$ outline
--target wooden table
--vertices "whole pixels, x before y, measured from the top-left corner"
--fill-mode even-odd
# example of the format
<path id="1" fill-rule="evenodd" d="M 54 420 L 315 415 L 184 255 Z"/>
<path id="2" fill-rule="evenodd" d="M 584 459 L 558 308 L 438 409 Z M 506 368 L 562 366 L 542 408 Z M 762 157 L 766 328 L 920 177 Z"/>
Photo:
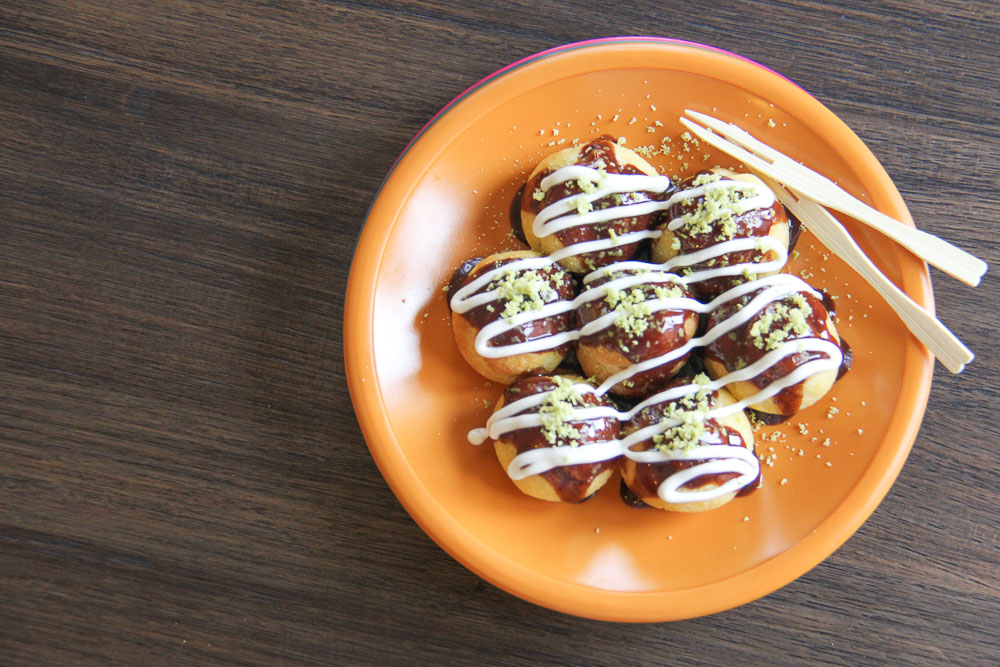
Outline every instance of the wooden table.
<path id="1" fill-rule="evenodd" d="M 998 265 L 1000 11 L 993 0 L 689 2 L 471 2 L 459 7 L 435 2 L 121 2 L 20 0 L 0 7 L 0 427 L 0 662 L 5 664 L 454 663 L 554 664 L 995 663 L 1000 653 L 1000 531 L 997 319 L 999 274 L 995 269 L 976 291 L 934 272 L 939 314 L 980 356 L 960 377 L 938 368 L 926 419 L 910 458 L 890 495 L 853 539 L 808 575 L 762 600 L 716 616 L 672 624 L 622 625 L 571 618 L 524 602 L 485 583 L 450 558 L 413 523 L 377 472 L 356 423 L 345 382 L 341 331 L 343 298 L 353 248 L 367 208 L 396 156 L 428 118 L 466 87 L 513 60 L 562 43 L 616 34 L 655 34 L 704 42 L 743 54 L 782 72 L 816 95 L 860 134 L 896 181 L 919 225 Z"/>

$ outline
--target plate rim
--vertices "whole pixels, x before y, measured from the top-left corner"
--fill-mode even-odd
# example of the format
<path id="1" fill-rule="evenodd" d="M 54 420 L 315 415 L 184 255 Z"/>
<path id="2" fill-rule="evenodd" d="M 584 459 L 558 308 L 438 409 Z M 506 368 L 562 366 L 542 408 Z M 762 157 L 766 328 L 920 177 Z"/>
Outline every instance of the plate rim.
<path id="1" fill-rule="evenodd" d="M 344 345 L 345 373 L 356 415 L 370 453 L 394 494 L 421 529 L 458 562 L 487 581 L 520 598 L 557 611 L 600 620 L 635 622 L 673 621 L 707 615 L 745 604 L 786 586 L 822 562 L 855 533 L 879 505 L 899 475 L 916 438 L 929 398 L 934 359 L 927 350 L 909 344 L 904 362 L 900 404 L 913 405 L 912 411 L 896 410 L 886 433 L 898 434 L 899 445 L 888 452 L 882 443 L 860 478 L 843 499 L 807 536 L 776 555 L 728 578 L 693 588 L 670 591 L 629 592 L 604 590 L 572 582 L 553 580 L 517 563 L 483 544 L 426 492 L 407 461 L 391 427 L 376 377 L 372 324 L 376 281 L 363 279 L 379 275 L 384 246 L 417 179 L 409 187 L 395 175 L 412 167 L 420 174 L 420 149 L 432 145 L 429 139 L 475 95 L 484 94 L 517 70 L 589 49 L 651 49 L 665 52 L 694 49 L 709 53 L 711 58 L 731 59 L 774 77 L 776 87 L 793 87 L 811 109 L 845 141 L 831 146 L 867 188 L 876 183 L 881 191 L 875 203 L 908 224 L 914 225 L 900 194 L 880 163 L 857 135 L 829 109 L 799 85 L 774 70 L 738 54 L 697 42 L 650 36 L 624 36 L 574 42 L 531 54 L 491 73 L 452 99 L 418 131 L 394 162 L 372 200 L 354 251 L 344 308 Z M 902 289 L 924 307 L 934 308 L 929 272 L 925 263 L 899 254 Z M 390 204 L 399 203 L 393 215 Z M 721 587 L 738 589 L 738 595 Z"/>

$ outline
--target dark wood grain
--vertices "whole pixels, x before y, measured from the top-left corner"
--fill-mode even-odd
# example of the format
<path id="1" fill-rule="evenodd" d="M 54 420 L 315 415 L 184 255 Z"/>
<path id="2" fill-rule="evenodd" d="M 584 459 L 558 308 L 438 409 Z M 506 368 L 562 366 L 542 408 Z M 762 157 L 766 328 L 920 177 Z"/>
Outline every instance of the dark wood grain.
<path id="1" fill-rule="evenodd" d="M 710 43 L 762 62 L 805 86 L 854 128 L 884 163 L 920 225 L 999 265 L 1000 117 L 997 110 L 1000 10 L 992 0 L 688 2 L 421 2 L 77 2 L 9 2 L 0 6 L 0 494 L 0 664 L 397 664 L 428 663 L 549 664 L 994 664 L 1000 654 L 1000 463 L 998 319 L 1000 277 L 995 269 L 975 291 L 934 272 L 939 314 L 980 356 L 959 378 L 938 368 L 926 418 L 912 455 L 885 502 L 846 545 L 805 577 L 759 601 L 712 617 L 672 624 L 620 625 L 577 619 L 533 606 L 485 584 L 434 545 L 399 506 L 367 453 L 345 386 L 341 333 L 343 300 L 350 258 L 368 206 L 395 157 L 429 117 L 472 82 L 517 58 L 569 41 L 619 34 L 656 34 Z"/>

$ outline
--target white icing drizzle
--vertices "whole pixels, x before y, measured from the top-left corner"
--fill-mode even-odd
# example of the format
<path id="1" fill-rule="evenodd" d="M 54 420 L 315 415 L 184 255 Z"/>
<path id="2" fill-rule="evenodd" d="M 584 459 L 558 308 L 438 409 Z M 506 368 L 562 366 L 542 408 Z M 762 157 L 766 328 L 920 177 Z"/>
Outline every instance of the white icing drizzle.
<path id="1" fill-rule="evenodd" d="M 752 182 L 733 180 L 722 180 L 709 183 L 683 191 L 683 198 L 675 195 L 668 200 L 672 203 L 705 195 L 710 191 L 726 189 L 749 190 L 753 191 L 750 197 L 744 197 L 737 201 L 734 213 L 738 215 L 757 209 L 763 209 L 771 207 L 775 202 L 775 197 L 769 188 L 761 188 Z M 686 224 L 683 215 L 670 220 L 667 226 L 667 230 L 674 231 Z"/>
<path id="2" fill-rule="evenodd" d="M 539 238 L 574 227 L 645 215 L 668 209 L 675 204 L 704 195 L 711 190 L 730 189 L 751 190 L 753 194 L 737 201 L 734 213 L 739 214 L 770 207 L 776 202 L 772 191 L 753 182 L 725 179 L 678 191 L 666 200 L 625 204 L 579 213 L 582 204 L 590 204 L 611 195 L 638 192 L 664 193 L 671 185 L 669 177 L 638 174 L 611 174 L 581 165 L 571 165 L 555 171 L 540 182 L 541 191 L 546 192 L 555 186 L 573 180 L 590 182 L 595 186 L 592 192 L 584 192 L 561 199 L 547 206 L 536 215 L 532 223 L 532 233 Z M 677 217 L 668 222 L 667 229 L 673 232 L 684 224 L 683 217 Z"/>
<path id="3" fill-rule="evenodd" d="M 587 288 L 573 300 L 547 302 L 541 308 L 489 323 L 476 335 L 475 348 L 483 357 L 494 358 L 552 349 L 614 325 L 619 315 L 613 311 L 577 329 L 522 343 L 493 347 L 490 340 L 523 324 L 574 311 L 585 303 L 604 298 L 611 289 L 623 289 L 642 284 L 669 283 L 689 284 L 721 277 L 779 271 L 787 262 L 787 249 L 769 237 L 729 239 L 698 251 L 678 255 L 661 265 L 635 261 L 619 262 L 592 272 L 582 279 Z M 552 446 L 523 451 L 512 460 L 506 471 L 513 480 L 521 479 L 562 466 L 594 463 L 624 456 L 641 463 L 699 459 L 702 463 L 673 473 L 659 485 L 658 496 L 671 504 L 707 501 L 737 491 L 757 479 L 761 465 L 750 448 L 728 445 L 705 445 L 685 451 L 653 448 L 636 452 L 630 448 L 681 423 L 664 418 L 660 422 L 638 430 L 624 438 L 576 446 Z M 664 201 L 642 202 L 577 213 L 581 200 L 590 203 L 611 194 L 644 191 L 662 193 L 671 186 L 668 177 L 605 173 L 578 164 L 561 168 L 541 181 L 542 191 L 572 180 L 588 180 L 597 187 L 590 192 L 570 196 L 546 206 L 534 219 L 532 230 L 538 238 L 572 227 L 662 211 L 677 203 L 702 196 L 711 189 L 730 188 L 751 192 L 737 201 L 737 214 L 774 206 L 774 194 L 767 188 L 754 182 L 724 179 L 679 191 Z M 606 406 L 590 406 L 577 409 L 570 423 L 602 418 L 629 421 L 644 408 L 706 389 L 713 392 L 732 383 L 751 380 L 787 356 L 801 352 L 818 352 L 824 356 L 808 361 L 754 394 L 736 402 L 709 410 L 704 418 L 721 418 L 771 397 L 817 373 L 839 368 L 843 354 L 835 342 L 813 337 L 783 341 L 752 364 L 705 385 L 691 384 L 660 391 L 625 413 Z M 771 303 L 799 292 L 822 296 L 797 276 L 777 273 L 736 285 L 705 305 L 691 298 L 657 298 L 646 301 L 652 312 L 681 309 L 708 314 L 729 301 L 753 294 L 749 302 L 710 330 L 666 354 L 634 365 L 608 378 L 597 388 L 577 383 L 575 391 L 603 396 L 615 385 L 645 371 L 666 364 L 744 325 Z M 518 259 L 485 272 L 455 292 L 450 305 L 458 315 L 498 300 L 497 290 L 480 291 L 505 273 L 544 269 L 567 257 L 594 252 L 662 235 L 660 230 L 648 230 L 571 245 L 547 256 Z M 551 392 L 545 391 L 513 401 L 491 415 L 485 427 L 469 432 L 469 441 L 476 445 L 517 430 L 542 426 L 538 408 Z M 679 276 L 668 271 L 704 263 L 727 254 L 752 249 L 777 255 L 773 260 L 720 266 Z M 702 475 L 733 473 L 736 477 L 712 489 L 684 490 L 684 485 Z M 673 218 L 666 226 L 671 232 L 684 224 L 683 218 Z M 603 277 L 613 278 L 595 287 L 590 284 Z"/>
<path id="4" fill-rule="evenodd" d="M 762 273 L 781 269 L 787 258 L 787 252 L 776 240 L 766 237 L 761 239 L 743 238 L 729 240 L 699 251 L 676 256 L 664 264 L 656 265 L 640 262 L 621 262 L 590 273 L 583 280 L 587 285 L 610 271 L 638 270 L 651 272 L 637 279 L 619 278 L 585 290 L 572 301 L 553 301 L 536 310 L 522 312 L 509 319 L 497 319 L 483 327 L 477 334 L 474 343 L 477 353 L 486 358 L 498 358 L 553 349 L 612 325 L 617 318 L 617 313 L 611 313 L 579 330 L 572 330 L 520 343 L 494 347 L 489 344 L 491 340 L 526 323 L 541 320 L 575 310 L 585 303 L 604 298 L 610 289 L 622 289 L 626 286 L 652 282 L 673 282 L 685 284 L 727 276 L 740 275 L 752 268 Z M 518 259 L 485 272 L 455 292 L 450 306 L 455 313 L 461 314 L 498 300 L 498 289 L 479 291 L 504 274 L 547 268 L 557 261 L 555 253 L 549 256 Z M 758 263 L 741 263 L 693 272 L 685 277 L 667 271 L 700 263 L 730 252 L 760 249 L 777 253 L 777 259 Z M 704 304 L 688 298 L 658 298 L 647 301 L 653 311 L 685 309 L 709 313 Z M 659 234 L 657 229 L 628 235 L 648 237 Z M 597 240 L 586 244 L 603 243 L 608 240 Z M 576 249 L 585 244 L 576 244 L 570 247 Z"/>

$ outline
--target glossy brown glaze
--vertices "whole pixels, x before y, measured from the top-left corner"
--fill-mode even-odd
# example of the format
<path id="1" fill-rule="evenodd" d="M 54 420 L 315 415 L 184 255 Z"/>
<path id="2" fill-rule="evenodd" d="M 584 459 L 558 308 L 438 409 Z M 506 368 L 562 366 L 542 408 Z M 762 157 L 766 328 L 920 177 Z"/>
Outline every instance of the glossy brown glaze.
<path id="1" fill-rule="evenodd" d="M 760 488 L 763 483 L 763 472 L 762 468 L 758 467 L 758 471 L 756 476 L 753 481 L 748 484 L 737 491 L 736 497 L 743 497 L 748 495 Z"/>
<path id="2" fill-rule="evenodd" d="M 734 216 L 735 230 L 731 237 L 724 237 L 715 229 L 706 233 L 692 233 L 682 226 L 673 232 L 680 244 L 679 253 L 684 254 L 696 252 L 713 246 L 725 240 L 741 238 L 760 238 L 768 236 L 773 225 L 788 222 L 787 212 L 779 202 L 775 201 L 771 207 L 753 210 Z M 691 272 L 760 261 L 761 251 L 752 249 L 744 251 L 731 252 L 710 260 L 689 266 Z M 691 284 L 692 289 L 699 299 L 706 301 L 747 280 L 743 275 L 715 278 Z M 665 227 L 670 220 L 696 212 L 704 197 L 699 196 L 677 202 L 669 208 L 661 218 L 660 226 Z M 698 176 L 712 172 L 702 171 L 680 182 L 679 191 L 696 187 L 692 184 Z"/>
<path id="3" fill-rule="evenodd" d="M 451 296 L 464 284 L 469 275 L 483 258 L 473 258 L 463 262 L 453 273 L 449 281 L 447 294 L 449 295 L 447 302 L 449 310 L 451 310 Z"/>
<path id="4" fill-rule="evenodd" d="M 620 326 L 612 325 L 593 334 L 581 337 L 579 343 L 583 345 L 605 348 L 619 353 L 634 364 L 665 355 L 685 345 L 691 337 L 687 331 L 695 329 L 699 314 L 693 310 L 681 309 L 670 309 L 652 313 L 644 317 L 648 327 L 640 335 L 633 335 Z M 690 352 L 670 362 L 635 375 L 629 380 L 642 395 L 649 395 L 673 377 L 688 360 Z M 578 322 L 581 327 L 615 310 L 606 299 L 598 299 L 581 305 L 577 310 Z M 639 289 L 648 301 L 656 299 L 656 287 L 660 285 L 679 288 L 684 298 L 694 298 L 689 289 L 681 284 L 667 283 L 640 284 L 627 290 Z M 635 272 L 627 271 L 601 277 L 592 283 L 591 287 L 596 288 L 612 280 Z"/>
<path id="5" fill-rule="evenodd" d="M 704 352 L 707 358 L 719 363 L 729 372 L 751 365 L 769 351 L 756 346 L 749 332 L 755 322 L 774 309 L 776 304 L 794 305 L 789 296 L 769 304 L 745 324 L 722 336 L 707 346 Z M 762 389 L 790 373 L 796 368 L 811 360 L 823 358 L 823 352 L 793 352 L 748 381 L 755 387 Z M 827 325 L 829 315 L 821 300 L 808 292 L 801 292 L 812 312 L 805 318 L 810 331 L 803 335 L 789 333 L 787 340 L 803 338 L 818 338 L 840 344 L 831 335 Z M 784 389 L 771 398 L 782 414 L 789 415 L 794 413 L 801 407 L 804 383 L 800 382 Z M 708 324 L 709 329 L 732 316 L 755 296 L 754 292 L 723 304 L 710 314 Z M 774 325 L 780 327 L 786 324 L 786 318 L 775 316 Z"/>
<path id="6" fill-rule="evenodd" d="M 840 346 L 842 354 L 842 362 L 837 375 L 837 380 L 840 380 L 850 369 L 853 362 L 853 353 L 851 347 L 839 331 L 840 341 Z M 826 308 L 831 319 L 836 318 L 836 303 L 832 296 L 825 290 L 821 290 L 823 304 Z"/>
<path id="7" fill-rule="evenodd" d="M 819 291 L 822 297 L 822 302 L 828 313 L 831 318 L 836 318 L 836 302 L 832 295 L 824 289 Z"/>
<path id="8" fill-rule="evenodd" d="M 776 414 L 768 413 L 750 408 L 745 408 L 752 423 L 756 422 L 763 425 L 775 425 L 783 423 L 792 418 L 793 414 Z"/>
<path id="9" fill-rule="evenodd" d="M 803 227 L 801 221 L 790 211 L 782 207 L 786 214 L 789 226 L 789 243 L 788 252 L 790 255 L 795 248 L 800 237 Z"/>
<path id="10" fill-rule="evenodd" d="M 534 340 L 571 330 L 575 327 L 575 317 L 572 311 L 535 321 L 526 322 L 490 340 L 491 348 Z M 557 265 L 553 265 L 533 271 L 548 277 L 549 284 L 561 300 L 571 301 L 576 296 L 576 285 L 571 276 Z M 474 327 L 480 330 L 487 325 L 501 318 L 504 307 L 503 300 L 498 300 L 478 306 L 461 315 Z M 467 274 L 458 287 L 468 284 L 488 271 L 518 260 L 514 258 L 504 258 L 486 263 Z M 486 285 L 481 291 L 486 291 L 490 285 Z"/>
<path id="11" fill-rule="evenodd" d="M 509 221 L 513 235 L 522 243 L 526 246 L 530 245 L 526 237 L 523 226 L 521 214 L 522 204 L 522 200 L 525 190 L 525 185 L 522 185 L 512 199 L 509 209 Z"/>
<path id="12" fill-rule="evenodd" d="M 652 507 L 646 503 L 634 493 L 631 490 L 623 479 L 620 479 L 619 493 L 623 503 L 632 508 L 637 509 L 648 509 Z"/>
<path id="13" fill-rule="evenodd" d="M 843 356 L 840 368 L 838 369 L 837 380 L 840 380 L 850 369 L 853 363 L 853 355 L 852 348 L 842 336 L 840 342 L 841 351 Z"/>
<path id="14" fill-rule="evenodd" d="M 587 491 L 597 476 L 615 466 L 617 459 L 600 462 L 557 467 L 539 475 L 550 483 L 562 501 L 576 503 L 587 500 Z M 579 437 L 579 444 L 587 444 L 612 440 L 618 437 L 621 425 L 617 419 L 611 417 L 571 422 Z M 549 376 L 530 376 L 519 380 L 505 388 L 503 399 L 504 406 L 524 397 L 557 388 L 557 383 Z M 541 426 L 516 430 L 502 436 L 502 440 L 513 445 L 518 454 L 535 449 L 554 446 L 544 437 Z M 589 393 L 581 395 L 581 407 L 598 406 L 615 407 L 609 399 Z M 538 412 L 537 407 L 523 413 Z"/>
<path id="15" fill-rule="evenodd" d="M 594 240 L 609 238 L 612 231 L 619 236 L 649 228 L 654 218 L 653 214 L 619 218 L 611 221 L 574 227 L 556 232 L 555 236 L 563 247 Z M 615 157 L 615 142 L 610 136 L 604 135 L 581 147 L 579 158 L 574 164 L 596 168 L 603 167 L 608 174 L 646 174 L 633 165 L 622 165 Z M 543 169 L 529 180 L 524 187 L 521 200 L 523 210 L 536 215 L 547 206 L 555 202 L 582 192 L 576 181 L 569 181 L 550 188 L 543 199 L 537 201 L 532 194 L 540 187 L 541 181 L 556 170 Z M 591 269 L 628 259 L 635 255 L 641 244 L 635 243 L 622 245 L 606 251 L 583 254 L 579 256 Z M 616 206 L 642 203 L 659 199 L 663 196 L 645 192 L 630 192 L 606 196 L 593 202 L 594 209 L 599 210 Z"/>

